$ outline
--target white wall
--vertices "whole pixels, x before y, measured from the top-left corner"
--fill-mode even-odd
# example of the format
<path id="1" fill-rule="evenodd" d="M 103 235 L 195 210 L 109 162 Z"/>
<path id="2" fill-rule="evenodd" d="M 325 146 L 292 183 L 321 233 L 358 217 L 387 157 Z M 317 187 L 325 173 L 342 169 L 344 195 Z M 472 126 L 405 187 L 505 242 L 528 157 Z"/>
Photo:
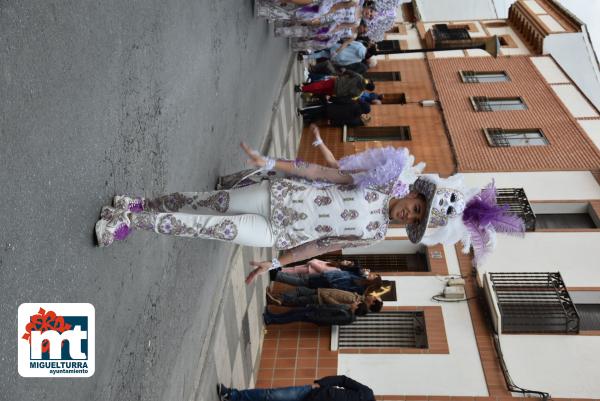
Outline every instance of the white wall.
<path id="1" fill-rule="evenodd" d="M 493 0 L 416 0 L 416 4 L 423 21 L 436 21 L 449 20 L 453 21 L 468 20 L 493 19 L 498 18 Z"/>
<path id="2" fill-rule="evenodd" d="M 347 375 L 372 387 L 376 394 L 405 395 L 488 396 L 487 388 L 475 339 L 467 303 L 442 303 L 432 302 L 430 298 L 443 290 L 444 283 L 439 277 L 396 277 L 384 277 L 395 280 L 399 300 L 385 305 L 404 305 L 408 306 L 435 305 L 442 306 L 444 320 L 450 353 L 437 355 L 419 354 L 361 354 L 338 354 L 338 373 Z M 446 257 L 456 257 L 451 251 Z"/>
<path id="3" fill-rule="evenodd" d="M 548 172 L 506 172 L 484 173 L 464 173 L 466 185 L 482 187 L 482 188 L 494 179 L 498 188 L 524 188 L 527 196 L 530 201 L 541 200 L 579 200 L 600 199 L 600 187 L 593 176 L 589 171 L 552 171 Z"/>
<path id="4" fill-rule="evenodd" d="M 562 335 L 501 335 L 501 346 L 509 372 L 514 382 L 521 387 L 549 392 L 553 397 L 562 398 L 598 398 L 600 394 L 600 336 Z"/>
<path id="5" fill-rule="evenodd" d="M 558 63 L 576 84 L 594 104 L 598 108 L 600 108 L 600 71 L 594 56 L 593 50 L 587 36 L 587 32 L 577 32 L 575 33 L 569 33 L 551 34 L 544 39 L 543 50 L 545 54 L 551 54 Z M 581 28 L 585 31 L 585 26 Z"/>
<path id="6" fill-rule="evenodd" d="M 583 128 L 586 133 L 594 143 L 599 150 L 600 148 L 600 120 L 578 120 L 579 125 Z"/>
<path id="7" fill-rule="evenodd" d="M 527 232 L 524 238 L 501 235 L 498 235 L 497 243 L 493 253 L 477 268 L 480 275 L 486 272 L 554 272 L 559 271 L 568 287 L 600 287 L 600 261 L 598 257 L 598 251 L 600 244 L 600 232 Z"/>
<path id="8" fill-rule="evenodd" d="M 530 58 L 537 70 L 541 73 L 544 78 L 549 84 L 566 83 L 570 83 L 570 81 L 566 75 L 562 71 L 554 61 L 551 57 L 545 56 L 541 57 L 532 57 Z"/>
<path id="9" fill-rule="evenodd" d="M 574 85 L 551 85 L 551 87 L 569 111 L 575 118 L 594 117 L 598 117 L 598 114 L 595 109 L 584 97 Z"/>

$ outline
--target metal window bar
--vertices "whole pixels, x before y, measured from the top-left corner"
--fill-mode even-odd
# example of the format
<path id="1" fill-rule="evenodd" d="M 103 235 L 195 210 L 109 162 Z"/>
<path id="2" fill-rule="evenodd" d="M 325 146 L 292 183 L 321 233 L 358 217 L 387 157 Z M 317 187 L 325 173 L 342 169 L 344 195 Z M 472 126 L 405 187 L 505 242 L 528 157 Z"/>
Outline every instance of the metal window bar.
<path id="1" fill-rule="evenodd" d="M 502 333 L 553 333 L 578 334 L 580 329 L 580 318 L 567 290 L 560 273 L 490 273 L 490 278 L 497 297 L 502 321 Z"/>
<path id="2" fill-rule="evenodd" d="M 490 103 L 488 98 L 486 97 L 473 97 L 473 103 L 477 111 L 493 111 L 493 110 Z"/>
<path id="3" fill-rule="evenodd" d="M 468 83 L 479 83 L 500 82 L 504 82 L 509 81 L 508 75 L 504 71 L 496 72 L 468 71 L 461 71 L 461 75 L 463 82 Z"/>
<path id="4" fill-rule="evenodd" d="M 374 313 L 358 317 L 355 322 L 349 325 L 339 327 L 338 345 L 340 349 L 349 348 L 428 348 L 424 316 L 424 312 L 400 311 L 386 311 L 384 312 Z"/>
<path id="5" fill-rule="evenodd" d="M 513 130 L 508 131 L 500 128 L 488 128 L 487 133 L 491 146 L 501 147 L 524 146 L 541 146 L 546 145 L 549 143 L 541 131 L 535 129 Z"/>
<path id="6" fill-rule="evenodd" d="M 501 111 L 522 110 L 526 109 L 524 102 L 519 98 L 487 98 L 486 101 L 488 105 L 492 111 Z"/>
<path id="7" fill-rule="evenodd" d="M 530 204 L 523 188 L 498 188 L 496 197 L 498 205 L 508 205 L 509 207 L 508 211 L 522 218 L 525 224 L 526 231 L 535 231 L 536 223 L 536 217 Z"/>
<path id="8" fill-rule="evenodd" d="M 479 79 L 475 72 L 473 71 L 462 71 L 461 75 L 462 77 L 463 82 L 470 83 L 479 83 Z"/>
<path id="9" fill-rule="evenodd" d="M 478 82 L 502 82 L 509 81 L 508 75 L 504 72 L 477 72 L 474 74 L 476 74 Z"/>

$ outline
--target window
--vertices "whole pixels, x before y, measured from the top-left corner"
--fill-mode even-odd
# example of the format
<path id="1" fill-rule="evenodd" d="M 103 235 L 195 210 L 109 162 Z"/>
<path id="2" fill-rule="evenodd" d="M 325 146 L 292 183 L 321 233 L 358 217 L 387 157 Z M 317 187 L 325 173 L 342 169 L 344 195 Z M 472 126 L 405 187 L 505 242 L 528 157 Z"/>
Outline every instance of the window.
<path id="1" fill-rule="evenodd" d="M 580 330 L 600 330 L 600 304 L 576 304 L 576 307 L 581 320 Z"/>
<path id="2" fill-rule="evenodd" d="M 510 35 L 500 35 L 498 37 L 501 47 L 515 48 L 519 47 L 518 46 L 514 40 Z"/>
<path id="3" fill-rule="evenodd" d="M 556 214 L 544 213 L 540 213 L 536 214 L 536 227 L 539 229 L 560 229 L 564 228 L 569 229 L 593 229 L 597 228 L 592 218 L 589 213 L 585 212 L 583 213 L 560 213 Z"/>
<path id="4" fill-rule="evenodd" d="M 471 100 L 473 107 L 476 111 L 504 111 L 523 110 L 528 109 L 521 97 L 507 98 L 499 98 L 477 97 L 472 97 Z"/>
<path id="5" fill-rule="evenodd" d="M 368 72 L 364 74 L 365 79 L 366 78 L 371 79 L 374 81 L 401 81 L 401 76 L 400 72 Z"/>
<path id="6" fill-rule="evenodd" d="M 580 330 L 600 330 L 600 291 L 584 291 L 576 290 L 570 292 L 572 298 L 580 318 Z"/>
<path id="7" fill-rule="evenodd" d="M 383 94 L 382 104 L 406 104 L 406 97 L 404 93 L 387 93 Z"/>
<path id="8" fill-rule="evenodd" d="M 459 73 L 463 82 L 468 83 L 478 83 L 501 82 L 511 81 L 510 80 L 506 72 L 502 71 L 489 71 L 491 72 L 483 71 L 460 71 Z"/>
<path id="9" fill-rule="evenodd" d="M 512 333 L 541 333 L 578 334 L 580 329 L 580 318 L 562 278 L 560 273 L 518 273 L 489 273 L 489 277 L 496 296 L 501 317 L 501 333 L 505 334 Z"/>
<path id="10" fill-rule="evenodd" d="M 535 202 L 531 205 L 536 217 L 536 229 L 539 230 L 582 230 L 597 229 L 600 225 L 600 221 L 594 207 L 589 202 L 567 201 L 561 202 Z"/>
<path id="11" fill-rule="evenodd" d="M 483 130 L 490 145 L 494 147 L 508 147 L 531 146 L 542 146 L 550 144 L 540 129 L 512 129 L 492 128 L 488 128 Z"/>
<path id="12" fill-rule="evenodd" d="M 352 348 L 428 348 L 424 314 L 423 312 L 401 311 L 383 311 L 385 312 L 373 313 L 357 317 L 356 321 L 350 325 L 343 326 L 339 326 L 338 349 Z"/>
<path id="13" fill-rule="evenodd" d="M 373 141 L 403 141 L 411 139 L 409 126 L 399 126 L 377 127 L 368 126 L 354 127 L 349 128 L 344 125 L 343 134 L 343 141 L 346 142 Z"/>

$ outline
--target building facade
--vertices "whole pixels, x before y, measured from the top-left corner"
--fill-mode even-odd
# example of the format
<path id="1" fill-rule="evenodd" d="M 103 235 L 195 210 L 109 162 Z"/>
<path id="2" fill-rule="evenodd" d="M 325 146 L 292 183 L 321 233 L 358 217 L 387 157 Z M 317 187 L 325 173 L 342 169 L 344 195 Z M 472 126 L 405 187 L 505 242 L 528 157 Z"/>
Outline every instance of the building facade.
<path id="1" fill-rule="evenodd" d="M 355 257 L 390 282 L 395 296 L 385 302 L 384 313 L 373 314 L 348 327 L 319 328 L 305 323 L 266 327 L 257 386 L 262 387 L 304 384 L 324 375 L 345 374 L 371 386 L 381 400 L 475 400 L 498 400 L 516 396 L 535 397 L 548 393 L 555 399 L 600 399 L 600 263 L 596 254 L 600 241 L 600 112 L 582 87 L 544 47 L 553 36 L 579 34 L 586 28 L 553 0 L 518 0 L 511 5 L 507 19 L 477 19 L 409 22 L 400 19 L 392 32 L 386 34 L 387 45 L 408 49 L 436 47 L 436 52 L 380 55 L 377 67 L 368 72 L 376 82 L 376 92 L 387 95 L 389 103 L 374 106 L 372 123 L 361 129 L 321 127 L 323 139 L 338 158 L 375 146 L 407 146 L 418 161 L 427 161 L 426 173 L 438 173 L 441 177 L 461 172 L 469 185 L 483 187 L 493 179 L 500 190 L 499 199 L 528 222 L 524 238 L 499 236 L 494 254 L 474 269 L 471 256 L 461 252 L 460 246 L 423 246 L 409 243 L 404 227 L 392 226 L 385 241 L 368 248 L 356 248 L 331 257 Z M 501 45 L 497 59 L 478 49 L 447 50 L 457 43 L 473 43 L 497 34 Z M 297 157 L 314 163 L 323 161 L 310 144 L 313 140 L 305 130 Z M 412 3 L 413 10 L 403 15 L 419 15 L 420 0 Z"/>

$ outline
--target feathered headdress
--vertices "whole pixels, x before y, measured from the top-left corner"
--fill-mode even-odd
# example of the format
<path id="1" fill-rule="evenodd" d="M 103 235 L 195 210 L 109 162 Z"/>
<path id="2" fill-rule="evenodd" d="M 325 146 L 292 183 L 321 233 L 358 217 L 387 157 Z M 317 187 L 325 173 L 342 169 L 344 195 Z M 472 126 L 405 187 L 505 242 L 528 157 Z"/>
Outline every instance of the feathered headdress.
<path id="1" fill-rule="evenodd" d="M 419 224 L 410 225 L 406 228 L 412 242 L 420 242 L 426 245 L 443 244 L 454 244 L 460 240 L 463 245 L 463 252 L 467 254 L 472 246 L 474 253 L 474 265 L 480 263 L 493 249 L 495 245 L 497 232 L 513 235 L 522 235 L 525 230 L 525 225 L 521 218 L 509 212 L 509 205 L 497 205 L 495 181 L 493 181 L 481 191 L 464 186 L 462 175 L 456 175 L 445 180 L 438 177 L 420 177 L 413 185 L 413 189 L 424 194 L 428 203 L 428 213 Z M 428 187 L 428 191 L 420 191 L 420 187 Z"/>

